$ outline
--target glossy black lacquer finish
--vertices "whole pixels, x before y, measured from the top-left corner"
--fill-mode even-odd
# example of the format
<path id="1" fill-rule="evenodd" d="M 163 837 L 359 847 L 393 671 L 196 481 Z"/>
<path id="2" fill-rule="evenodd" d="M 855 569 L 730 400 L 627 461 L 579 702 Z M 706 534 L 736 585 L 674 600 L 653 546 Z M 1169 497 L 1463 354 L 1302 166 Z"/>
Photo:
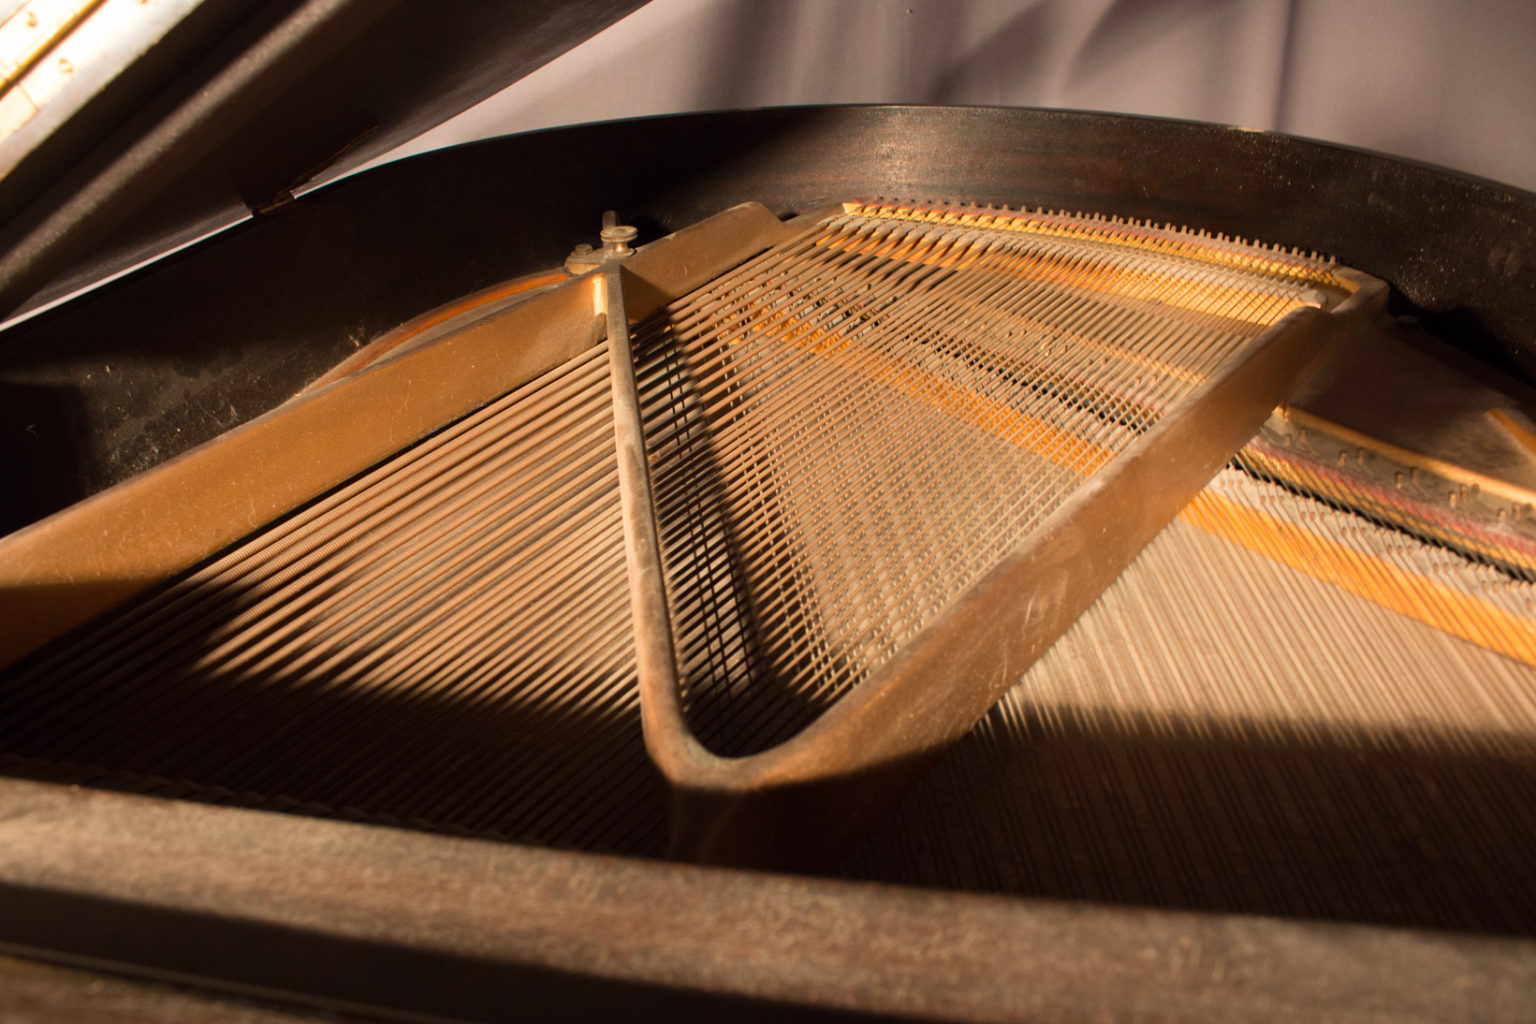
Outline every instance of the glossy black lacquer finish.
<path id="1" fill-rule="evenodd" d="M 827 107 L 691 115 L 608 123 L 491 140 L 390 165 L 307 196 L 0 336 L 0 456 L 11 473 L 0 529 L 11 530 L 150 466 L 278 404 L 344 355 L 414 315 L 488 284 L 560 262 L 575 241 L 594 241 L 600 213 L 612 207 L 641 228 L 643 242 L 750 198 L 787 214 L 829 197 L 939 198 L 1098 212 L 1176 223 L 1325 252 L 1394 286 L 1393 312 L 1418 315 L 1432 331 L 1477 357 L 1529 381 L 1536 378 L 1536 195 L 1395 159 L 1293 138 L 1197 124 L 1071 112 L 991 108 Z"/>

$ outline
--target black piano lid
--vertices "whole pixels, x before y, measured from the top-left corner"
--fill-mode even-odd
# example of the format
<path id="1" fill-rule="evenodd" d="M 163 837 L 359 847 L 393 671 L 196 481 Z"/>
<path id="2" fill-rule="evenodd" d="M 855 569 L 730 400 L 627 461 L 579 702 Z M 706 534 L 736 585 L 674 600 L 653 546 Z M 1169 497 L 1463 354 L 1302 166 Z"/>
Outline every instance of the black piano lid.
<path id="1" fill-rule="evenodd" d="M 61 274 L 85 283 L 231 220 L 229 210 L 264 209 L 321 172 L 338 173 L 355 168 L 492 94 L 641 6 L 644 0 L 520 0 L 516 3 L 482 3 L 471 0 L 163 0 L 148 4 L 93 4 L 81 0 L 66 6 L 88 12 L 71 31 L 25 71 L 63 69 L 33 115 L 0 134 L 0 316 L 11 312 Z M 24 5 L 18 0 L 4 9 L 44 33 L 65 5 Z"/>

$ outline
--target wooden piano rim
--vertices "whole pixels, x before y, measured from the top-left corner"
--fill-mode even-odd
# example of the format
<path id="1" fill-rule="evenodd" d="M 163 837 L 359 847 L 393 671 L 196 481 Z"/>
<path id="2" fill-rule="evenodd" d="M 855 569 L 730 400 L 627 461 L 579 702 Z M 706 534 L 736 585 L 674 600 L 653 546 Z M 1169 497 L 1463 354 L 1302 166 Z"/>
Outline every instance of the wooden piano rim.
<path id="1" fill-rule="evenodd" d="M 1536 985 L 1536 942 L 1361 926 L 1012 899 L 612 858 L 16 780 L 0 780 L 1 949 L 11 954 L 343 1009 L 406 1017 L 500 1018 L 512 1005 L 534 1017 L 622 1013 L 641 1019 L 721 1019 L 721 1013 L 801 1018 L 812 1010 L 969 1019 L 1057 1019 L 1128 1014 L 1187 1020 L 1522 1019 Z"/>

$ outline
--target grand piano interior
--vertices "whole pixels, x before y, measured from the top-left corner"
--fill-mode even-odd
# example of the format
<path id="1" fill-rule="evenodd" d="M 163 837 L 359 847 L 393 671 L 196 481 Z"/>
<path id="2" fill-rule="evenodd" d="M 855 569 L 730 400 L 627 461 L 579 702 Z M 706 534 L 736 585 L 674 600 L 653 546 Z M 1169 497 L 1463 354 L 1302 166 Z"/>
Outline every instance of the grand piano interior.
<path id="1" fill-rule="evenodd" d="M 1189 122 L 1014 107 L 824 106 L 660 116 L 505 136 L 387 164 L 306 192 L 315 177 L 361 166 L 621 18 L 637 4 L 151 4 L 161 56 L 83 93 L 72 131 L 42 124 L 46 103 L 7 129 L 1 298 L 17 317 L 0 334 L 0 443 L 9 482 L 0 509 L 0 1007 L 13 1014 L 288 1019 L 919 1017 L 947 1019 L 1526 1019 L 1536 992 L 1536 195 L 1476 177 L 1337 145 Z M 23 85 L 91 26 L 134 5 L 104 0 L 6 78 Z M 128 273 L 143 255 L 212 234 Z"/>

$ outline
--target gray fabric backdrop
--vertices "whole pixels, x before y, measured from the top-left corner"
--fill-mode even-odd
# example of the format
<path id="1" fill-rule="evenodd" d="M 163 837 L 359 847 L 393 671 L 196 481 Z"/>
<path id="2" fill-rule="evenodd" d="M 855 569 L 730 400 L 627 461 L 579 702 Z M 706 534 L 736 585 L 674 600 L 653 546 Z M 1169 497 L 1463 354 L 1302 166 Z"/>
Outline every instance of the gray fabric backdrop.
<path id="1" fill-rule="evenodd" d="M 1536 0 L 654 0 L 648 6 L 522 81 L 394 153 L 394 157 L 484 136 L 611 118 L 705 109 L 811 103 L 884 102 L 1037 105 L 1170 116 L 1282 131 L 1406 156 L 1536 190 Z"/>

